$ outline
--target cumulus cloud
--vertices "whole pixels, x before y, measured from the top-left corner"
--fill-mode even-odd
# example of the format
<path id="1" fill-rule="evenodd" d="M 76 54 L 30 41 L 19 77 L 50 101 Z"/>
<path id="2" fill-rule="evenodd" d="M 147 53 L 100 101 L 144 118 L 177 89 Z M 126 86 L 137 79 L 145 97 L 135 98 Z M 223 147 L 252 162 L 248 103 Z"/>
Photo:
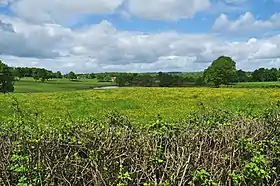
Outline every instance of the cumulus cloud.
<path id="1" fill-rule="evenodd" d="M 176 20 L 181 19 L 188 18 L 192 17 L 195 13 L 205 10 L 210 7 L 211 3 L 210 4 L 210 0 L 148 0 L 150 1 L 144 0 L 128 0 L 128 8 L 131 13 L 136 16 L 148 19 L 157 20 Z"/>
<path id="2" fill-rule="evenodd" d="M 267 20 L 260 20 L 256 19 L 252 13 L 248 12 L 246 12 L 237 19 L 235 20 L 229 20 L 228 16 L 224 14 L 221 14 L 216 20 L 213 26 L 213 30 L 216 31 L 221 32 L 242 33 L 256 32 L 274 29 L 280 27 L 280 14 L 278 13 L 273 15 Z"/>
<path id="3" fill-rule="evenodd" d="M 38 23 L 55 23 L 64 24 L 74 20 L 75 23 L 81 16 L 97 14 L 109 14 L 118 13 L 126 17 L 132 15 L 143 18 L 154 20 L 176 20 L 190 18 L 194 16 L 198 12 L 204 11 L 209 8 L 211 4 L 210 0 L 79 0 L 81 1 L 73 0 L 62 1 L 50 0 L 45 1 L 41 0 L 0 0 L 0 4 L 8 4 L 10 1 L 12 11 L 19 17 L 31 22 Z"/>
<path id="4" fill-rule="evenodd" d="M 26 20 L 38 23 L 44 22 L 59 23 L 65 22 L 78 17 L 82 15 L 93 14 L 104 14 L 104 13 L 108 14 L 112 13 L 122 4 L 124 0 L 78 0 L 80 1 L 74 0 L 61 1 L 53 0 L 15 0 L 15 2 L 11 4 L 11 9 L 20 17 Z"/>
<path id="5" fill-rule="evenodd" d="M 3 22 L 0 20 L 0 29 L 1 31 L 10 32 L 14 32 L 14 28 L 13 28 L 12 24 L 8 24 Z"/>
<path id="6" fill-rule="evenodd" d="M 0 8 L 2 6 L 6 6 L 8 4 L 8 0 L 0 0 Z"/>
<path id="7" fill-rule="evenodd" d="M 189 34 L 170 31 L 146 34 L 141 32 L 125 31 L 116 29 L 113 24 L 107 21 L 103 21 L 98 24 L 76 29 L 67 28 L 57 24 L 48 24 L 34 25 L 17 18 L 0 16 L 1 21 L 0 28 L 0 58 L 10 65 L 17 66 L 37 66 L 65 72 L 72 70 L 80 72 L 121 71 L 168 71 L 172 70 L 179 71 L 200 71 L 207 67 L 211 61 L 222 55 L 227 55 L 232 57 L 237 61 L 238 67 L 247 70 L 251 70 L 262 65 L 270 67 L 270 65 L 280 64 L 280 35 L 264 39 L 251 38 L 246 41 L 230 42 L 212 34 Z"/>
<path id="8" fill-rule="evenodd" d="M 0 20 L 0 54 L 5 55 L 12 55 L 20 57 L 25 57 L 48 58 L 54 58 L 60 56 L 62 51 L 61 45 L 66 41 L 67 36 L 66 32 L 62 31 L 67 28 L 61 28 L 57 25 L 46 25 L 42 26 L 34 25 L 28 25 L 28 24 L 18 20 L 12 21 L 8 19 L 6 21 Z"/>
<path id="9" fill-rule="evenodd" d="M 247 2 L 249 0 L 220 0 L 230 4 L 238 4 Z"/>

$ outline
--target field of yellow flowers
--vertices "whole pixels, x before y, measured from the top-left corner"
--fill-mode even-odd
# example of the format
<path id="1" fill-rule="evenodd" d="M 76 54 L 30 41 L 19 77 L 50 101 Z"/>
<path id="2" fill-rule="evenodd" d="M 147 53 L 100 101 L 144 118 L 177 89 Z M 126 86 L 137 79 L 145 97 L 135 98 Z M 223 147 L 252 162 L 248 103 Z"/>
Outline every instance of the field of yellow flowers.
<path id="1" fill-rule="evenodd" d="M 59 117 L 63 118 L 80 119 L 91 117 L 99 119 L 111 112 L 117 112 L 127 116 L 132 120 L 139 122 L 144 122 L 149 121 L 159 115 L 166 120 L 177 120 L 184 119 L 187 115 L 197 111 L 213 109 L 223 109 L 235 113 L 250 114 L 254 115 L 269 109 L 271 105 L 275 105 L 280 99 L 280 90 L 276 89 L 238 89 L 224 88 L 220 89 L 210 88 L 122 88 L 111 90 L 95 90 L 87 91 L 65 92 L 43 93 L 17 93 L 9 95 L 0 95 L 0 118 L 11 116 L 15 111 L 20 110 L 22 112 L 35 115 L 39 118 L 46 120 Z"/>
<path id="2" fill-rule="evenodd" d="M 280 101 L 280 93 L 279 89 L 211 88 L 120 88 L 120 89 L 43 93 L 19 93 L 0 95 L 0 185 L 120 185 L 164 185 L 168 186 L 177 185 L 188 185 L 192 186 L 201 185 L 215 186 L 230 185 L 279 185 L 280 181 Z"/>

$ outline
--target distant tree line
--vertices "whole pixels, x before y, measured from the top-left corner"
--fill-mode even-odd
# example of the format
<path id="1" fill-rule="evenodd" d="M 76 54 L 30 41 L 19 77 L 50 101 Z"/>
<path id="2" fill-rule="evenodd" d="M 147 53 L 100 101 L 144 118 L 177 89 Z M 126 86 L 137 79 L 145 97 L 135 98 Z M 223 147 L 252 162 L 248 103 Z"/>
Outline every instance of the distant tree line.
<path id="1" fill-rule="evenodd" d="M 194 77 L 193 75 L 189 76 L 181 74 L 180 75 L 176 74 L 175 75 L 171 73 L 165 72 L 160 72 L 156 74 L 152 74 L 128 73 L 119 73 L 116 77 L 115 81 L 118 86 L 138 86 L 151 87 L 155 86 L 164 87 L 176 87 L 191 86 L 203 84 L 203 81 L 201 76 Z"/>
<path id="2" fill-rule="evenodd" d="M 32 77 L 36 80 L 39 80 L 43 82 L 50 79 L 57 78 L 63 78 L 63 76 L 61 72 L 59 71 L 55 72 L 51 72 L 53 71 L 42 68 L 37 68 L 31 67 L 33 68 L 25 67 L 18 67 L 14 68 L 11 68 L 11 70 L 15 78 L 17 78 L 17 80 L 20 80 L 21 78 L 28 77 Z"/>
<path id="3" fill-rule="evenodd" d="M 229 57 L 225 56 L 221 56 L 213 61 L 209 67 L 202 72 L 185 73 L 181 72 L 170 72 L 148 73 L 122 73 L 116 72 L 76 74 L 72 71 L 66 74 L 62 74 L 60 71 L 54 72 L 43 68 L 15 67 L 16 68 L 9 67 L 0 60 L 0 92 L 13 92 L 14 88 L 14 82 L 23 78 L 28 77 L 34 78 L 34 80 L 44 82 L 54 78 L 59 79 L 66 78 L 72 81 L 79 79 L 95 79 L 100 82 L 114 82 L 119 86 L 135 86 L 152 87 L 156 86 L 161 87 L 175 87 L 198 86 L 213 86 L 218 87 L 221 85 L 229 85 L 238 82 L 259 82 L 280 81 L 280 69 L 274 68 L 269 69 L 265 68 L 259 68 L 252 72 L 245 72 L 245 71 L 236 69 L 236 62 Z"/>

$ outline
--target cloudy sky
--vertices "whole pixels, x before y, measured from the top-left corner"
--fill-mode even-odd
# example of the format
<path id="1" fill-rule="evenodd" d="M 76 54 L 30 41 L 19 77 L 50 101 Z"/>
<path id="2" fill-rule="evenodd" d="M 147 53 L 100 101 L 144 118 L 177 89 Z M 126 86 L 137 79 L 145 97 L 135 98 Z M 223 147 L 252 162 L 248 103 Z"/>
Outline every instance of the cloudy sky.
<path id="1" fill-rule="evenodd" d="M 132 72 L 155 71 L 200 71 L 207 67 L 211 61 L 222 55 L 231 56 L 237 63 L 237 67 L 246 70 L 253 70 L 260 67 L 275 67 L 280 68 L 280 0 L 0 0 L 0 59 L 12 66 L 29 66 L 42 67 L 57 71 L 68 72 L 72 70 L 79 72 L 127 71 Z"/>

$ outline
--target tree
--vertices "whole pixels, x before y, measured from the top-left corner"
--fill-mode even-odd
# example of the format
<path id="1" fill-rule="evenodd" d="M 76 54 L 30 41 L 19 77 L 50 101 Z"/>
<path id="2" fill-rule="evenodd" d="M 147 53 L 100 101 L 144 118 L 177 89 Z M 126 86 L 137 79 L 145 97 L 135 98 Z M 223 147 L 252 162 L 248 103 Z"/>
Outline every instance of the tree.
<path id="1" fill-rule="evenodd" d="M 33 78 L 36 80 L 40 80 L 42 82 L 46 82 L 44 81 L 49 79 L 48 72 L 46 69 L 34 69 L 33 72 Z"/>
<path id="2" fill-rule="evenodd" d="M 249 78 L 245 71 L 241 70 L 237 70 L 239 71 L 236 71 L 236 76 L 235 81 L 238 82 L 248 82 L 249 80 Z"/>
<path id="3" fill-rule="evenodd" d="M 11 68 L 10 68 L 0 60 L 0 92 L 6 93 L 11 92 L 15 91 L 14 90 L 14 76 L 13 76 Z"/>
<path id="4" fill-rule="evenodd" d="M 100 73 L 102 74 L 97 74 L 96 77 L 99 82 L 111 82 L 111 80 L 112 80 L 110 75 L 106 73 Z"/>
<path id="5" fill-rule="evenodd" d="M 89 76 L 90 79 L 95 79 L 96 77 L 97 76 L 93 73 L 89 74 Z"/>
<path id="6" fill-rule="evenodd" d="M 159 86 L 162 87 L 168 87 L 172 85 L 172 76 L 166 73 L 160 72 L 159 71 L 158 76 L 157 78 L 159 82 Z"/>
<path id="7" fill-rule="evenodd" d="M 117 85 L 121 87 L 122 87 L 128 84 L 128 82 L 129 84 L 128 79 L 126 74 L 120 74 L 116 77 L 116 81 L 115 79 Z"/>
<path id="8" fill-rule="evenodd" d="M 73 72 L 72 71 L 68 74 L 68 78 L 71 80 L 73 80 L 77 79 L 77 75 Z"/>
<path id="9" fill-rule="evenodd" d="M 59 71 L 58 70 L 55 74 L 55 77 L 58 79 L 62 79 L 62 77 L 63 77 L 61 72 Z"/>
<path id="10" fill-rule="evenodd" d="M 18 78 L 18 80 L 19 80 L 24 77 L 24 69 L 19 67 L 15 68 L 14 69 L 14 76 Z"/>
<path id="11" fill-rule="evenodd" d="M 216 87 L 218 87 L 223 84 L 227 84 L 226 85 L 234 81 L 235 73 L 236 75 L 236 62 L 231 59 L 230 57 L 224 56 L 220 56 L 219 58 L 212 62 L 212 63 L 204 72 L 203 76 L 206 83 L 212 84 Z"/>

